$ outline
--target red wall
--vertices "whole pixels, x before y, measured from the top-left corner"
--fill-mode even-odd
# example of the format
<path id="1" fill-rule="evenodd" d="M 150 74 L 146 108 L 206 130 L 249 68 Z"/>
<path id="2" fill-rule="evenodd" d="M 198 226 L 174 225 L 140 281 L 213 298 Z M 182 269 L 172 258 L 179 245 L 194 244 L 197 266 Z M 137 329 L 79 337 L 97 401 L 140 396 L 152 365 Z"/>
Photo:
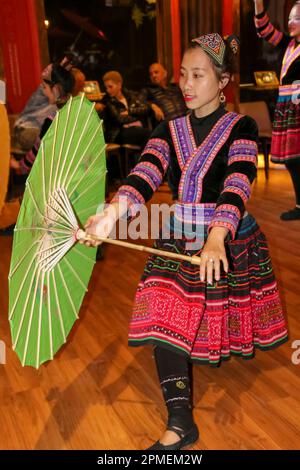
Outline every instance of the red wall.
<path id="1" fill-rule="evenodd" d="M 41 78 L 41 64 L 40 60 L 38 31 L 34 0 L 0 0 L 0 46 L 2 51 L 4 67 L 4 77 L 6 81 L 7 101 L 7 105 L 9 113 L 18 113 L 23 109 L 30 94 L 36 89 L 40 82 Z"/>
<path id="2" fill-rule="evenodd" d="M 180 13 L 180 9 L 179 0 L 171 0 L 170 6 L 171 14 L 171 25 L 172 41 L 173 63 L 173 74 L 174 82 L 177 83 L 179 82 L 180 71 L 181 59 L 181 42 Z"/>
<path id="3" fill-rule="evenodd" d="M 229 35 L 233 34 L 233 0 L 223 0 L 222 22 L 222 32 L 223 36 Z"/>
<path id="4" fill-rule="evenodd" d="M 222 11 L 222 36 L 226 36 L 230 35 L 234 33 L 233 28 L 233 0 L 223 0 Z M 234 91 L 232 83 L 229 83 L 229 84 L 224 91 L 226 98 L 227 102 L 229 102 L 233 103 L 234 101 Z"/>

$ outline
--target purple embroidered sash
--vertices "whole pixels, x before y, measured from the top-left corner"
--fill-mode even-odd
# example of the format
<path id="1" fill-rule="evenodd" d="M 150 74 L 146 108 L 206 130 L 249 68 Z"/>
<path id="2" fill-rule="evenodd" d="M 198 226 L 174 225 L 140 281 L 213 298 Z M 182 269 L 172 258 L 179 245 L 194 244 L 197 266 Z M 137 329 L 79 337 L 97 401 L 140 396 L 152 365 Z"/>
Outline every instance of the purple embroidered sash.
<path id="1" fill-rule="evenodd" d="M 289 44 L 287 48 L 283 59 L 283 63 L 281 71 L 280 80 L 281 85 L 282 81 L 292 63 L 300 56 L 300 45 L 296 46 L 298 47 L 294 47 L 295 45 L 295 39 L 293 39 Z"/>
<path id="2" fill-rule="evenodd" d="M 236 113 L 230 112 L 221 117 L 213 127 L 209 134 L 199 147 L 196 146 L 189 115 L 170 121 L 170 130 L 176 153 L 182 173 L 179 185 L 179 201 L 184 202 L 200 202 L 202 194 L 202 186 L 203 180 L 213 161 L 223 145 L 225 144 L 234 126 L 243 116 Z"/>

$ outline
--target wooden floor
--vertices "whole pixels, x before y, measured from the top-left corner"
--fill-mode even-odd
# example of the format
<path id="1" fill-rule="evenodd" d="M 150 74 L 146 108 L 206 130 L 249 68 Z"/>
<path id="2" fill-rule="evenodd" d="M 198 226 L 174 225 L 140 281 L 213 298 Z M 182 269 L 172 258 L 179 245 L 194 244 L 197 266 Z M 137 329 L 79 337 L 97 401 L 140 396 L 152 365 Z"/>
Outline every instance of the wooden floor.
<path id="1" fill-rule="evenodd" d="M 96 264 L 87 295 L 67 344 L 52 361 L 37 370 L 28 367 L 22 368 L 11 346 L 7 315 L 8 303 L 7 280 L 12 242 L 11 237 L 0 237 L 0 339 L 6 343 L 6 365 L 0 365 L 0 449 L 144 449 L 157 439 L 164 428 L 165 414 L 150 347 L 132 348 L 127 347 L 127 330 L 135 289 L 147 256 L 117 247 L 105 246 L 105 259 Z M 254 361 L 244 361 L 235 357 L 216 370 L 203 365 L 195 368 L 194 380 L 195 416 L 201 435 L 194 449 L 300 449 L 300 365 L 292 365 L 292 342 L 300 338 L 300 221 L 281 222 L 278 215 L 282 210 L 293 207 L 293 195 L 288 175 L 283 170 L 271 170 L 270 179 L 266 182 L 262 171 L 259 172 L 249 209 L 256 217 L 267 236 L 288 319 L 290 335 L 288 343 L 271 352 L 258 352 Z M 153 202 L 170 201 L 167 187 L 163 186 L 155 196 Z"/>

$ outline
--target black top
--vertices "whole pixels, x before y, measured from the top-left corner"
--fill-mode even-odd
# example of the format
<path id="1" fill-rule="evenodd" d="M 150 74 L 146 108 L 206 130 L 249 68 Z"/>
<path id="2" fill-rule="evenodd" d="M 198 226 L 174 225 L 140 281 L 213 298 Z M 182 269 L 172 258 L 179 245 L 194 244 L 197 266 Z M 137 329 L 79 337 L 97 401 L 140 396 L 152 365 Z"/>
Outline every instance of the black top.
<path id="1" fill-rule="evenodd" d="M 142 91 L 145 99 L 155 104 L 161 108 L 164 114 L 164 118 L 167 120 L 174 119 L 177 117 L 181 116 L 187 112 L 187 109 L 183 97 L 182 93 L 179 87 L 175 84 L 170 84 L 165 88 L 158 85 L 148 84 Z"/>
<path id="2" fill-rule="evenodd" d="M 128 110 L 125 105 L 116 98 L 107 95 L 102 101 L 106 107 L 103 114 L 105 137 L 106 142 L 115 142 L 124 124 L 129 124 L 139 120 L 145 125 L 144 119 L 152 113 L 151 107 L 143 98 L 139 93 L 124 89 L 122 92 L 127 101 Z M 129 113 L 125 116 L 121 114 L 125 111 Z"/>
<path id="3" fill-rule="evenodd" d="M 139 162 L 132 171 L 113 199 L 115 201 L 125 197 L 129 206 L 128 216 L 135 216 L 138 205 L 150 200 L 154 192 L 159 187 L 168 168 L 173 187 L 178 190 L 183 170 L 184 174 L 180 203 L 212 203 L 216 204 L 210 227 L 217 226 L 227 227 L 232 238 L 234 238 L 239 222 L 245 211 L 245 205 L 251 193 L 251 185 L 256 175 L 257 169 L 257 152 L 258 130 L 255 121 L 249 117 L 226 112 L 223 108 L 219 107 L 216 111 L 202 118 L 198 118 L 193 114 L 189 117 L 184 117 L 169 122 L 164 121 L 156 128 L 146 146 Z M 190 148 L 190 139 L 182 138 L 187 132 L 188 136 L 192 130 L 196 148 Z M 199 148 L 205 139 L 205 153 L 203 153 L 204 147 Z M 173 135 L 174 143 L 171 134 L 171 127 Z M 211 139 L 206 139 L 211 134 Z"/>
<path id="4" fill-rule="evenodd" d="M 239 208 L 241 215 L 244 211 L 244 203 L 238 195 L 231 192 L 222 194 L 225 179 L 234 174 L 245 175 L 251 184 L 256 176 L 257 171 L 256 166 L 253 162 L 243 160 L 243 147 L 244 141 L 252 142 L 255 148 L 258 140 L 258 131 L 256 123 L 253 119 L 247 116 L 243 116 L 233 127 L 229 137 L 220 150 L 214 159 L 203 180 L 203 187 L 201 199 L 201 203 L 233 204 Z M 178 190 L 181 174 L 182 172 L 175 151 L 170 131 L 169 122 L 163 121 L 154 131 L 151 136 L 149 143 L 151 143 L 151 139 L 161 139 L 168 142 L 170 151 L 168 172 L 173 186 Z M 223 107 L 219 107 L 215 112 L 202 118 L 197 118 L 192 112 L 191 119 L 191 123 L 196 145 L 200 145 L 208 135 L 212 128 L 222 116 L 228 112 Z M 146 181 L 135 174 L 135 168 L 126 180 L 125 185 L 132 187 L 147 201 L 152 197 L 154 190 Z M 141 172 L 144 163 L 149 162 L 156 166 L 160 172 L 162 181 L 165 173 L 160 160 L 152 153 L 147 153 L 147 145 L 140 161 Z M 228 160 L 230 152 L 230 146 L 234 141 L 238 141 L 240 155 L 238 154 L 235 162 L 228 165 Z"/>

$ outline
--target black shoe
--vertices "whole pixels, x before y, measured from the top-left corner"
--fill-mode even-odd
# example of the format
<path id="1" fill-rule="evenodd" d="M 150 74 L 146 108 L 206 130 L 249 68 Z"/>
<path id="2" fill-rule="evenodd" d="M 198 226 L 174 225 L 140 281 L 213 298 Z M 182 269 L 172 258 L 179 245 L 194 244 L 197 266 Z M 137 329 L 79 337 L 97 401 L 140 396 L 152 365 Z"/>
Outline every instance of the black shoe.
<path id="1" fill-rule="evenodd" d="M 286 212 L 283 212 L 280 216 L 281 220 L 288 221 L 292 220 L 296 220 L 300 219 L 300 208 L 296 207 L 295 208 Z"/>
<path id="2" fill-rule="evenodd" d="M 0 236 L 9 236 L 13 235 L 15 226 L 15 224 L 13 224 L 11 225 L 0 229 Z"/>
<path id="3" fill-rule="evenodd" d="M 197 424 L 193 424 L 192 428 L 186 432 L 181 431 L 177 428 L 173 428 L 169 426 L 167 429 L 172 431 L 176 433 L 180 437 L 179 441 L 173 444 L 169 445 L 163 445 L 159 440 L 150 447 L 145 450 L 167 451 L 172 450 L 179 450 L 185 447 L 194 443 L 198 440 L 199 436 L 199 431 L 196 425 Z"/>

